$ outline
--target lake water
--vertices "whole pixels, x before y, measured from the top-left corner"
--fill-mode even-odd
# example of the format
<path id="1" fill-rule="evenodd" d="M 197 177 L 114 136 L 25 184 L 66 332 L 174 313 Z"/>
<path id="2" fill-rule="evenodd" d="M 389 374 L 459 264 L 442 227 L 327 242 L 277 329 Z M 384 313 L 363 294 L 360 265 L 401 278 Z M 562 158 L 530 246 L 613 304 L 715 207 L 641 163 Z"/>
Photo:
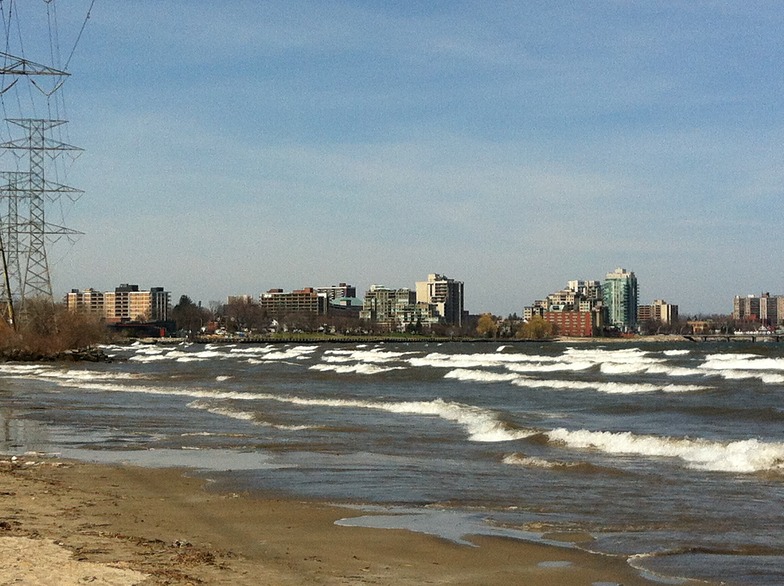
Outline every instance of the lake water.
<path id="1" fill-rule="evenodd" d="M 0 364 L 0 453 L 36 451 L 97 461 L 136 463 L 151 466 L 188 466 L 213 479 L 219 489 L 281 491 L 294 496 L 351 504 L 391 514 L 361 518 L 353 523 L 428 532 L 461 542 L 480 532 L 561 544 L 568 535 L 583 536 L 577 547 L 627 557 L 631 565 L 670 584 L 683 576 L 743 585 L 784 585 L 784 345 L 740 343 L 594 343 L 531 343 L 372 344 L 119 346 L 105 348 L 118 359 L 109 364 Z"/>

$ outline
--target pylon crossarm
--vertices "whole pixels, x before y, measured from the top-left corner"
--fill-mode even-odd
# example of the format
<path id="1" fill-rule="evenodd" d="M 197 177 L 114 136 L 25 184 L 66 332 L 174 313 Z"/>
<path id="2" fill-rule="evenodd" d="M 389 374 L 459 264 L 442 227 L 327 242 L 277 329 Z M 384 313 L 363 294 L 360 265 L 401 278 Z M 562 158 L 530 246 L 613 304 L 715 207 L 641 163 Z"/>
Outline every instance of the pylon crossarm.
<path id="1" fill-rule="evenodd" d="M 24 58 L 12 55 L 4 52 L 0 52 L 0 57 L 3 61 L 3 65 L 0 68 L 0 75 L 22 75 L 31 76 L 38 75 L 61 76 L 70 76 L 68 72 L 63 71 L 28 60 Z"/>

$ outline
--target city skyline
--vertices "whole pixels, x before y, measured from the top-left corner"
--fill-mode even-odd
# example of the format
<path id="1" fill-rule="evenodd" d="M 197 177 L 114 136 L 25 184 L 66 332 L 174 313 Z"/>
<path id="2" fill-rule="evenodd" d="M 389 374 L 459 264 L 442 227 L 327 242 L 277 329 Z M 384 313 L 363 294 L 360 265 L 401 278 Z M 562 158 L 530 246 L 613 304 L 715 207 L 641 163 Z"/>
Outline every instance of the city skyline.
<path id="1" fill-rule="evenodd" d="M 96 4 L 73 59 L 66 85 L 70 137 L 86 150 L 70 172 L 69 183 L 87 192 L 70 214 L 70 225 L 86 234 L 71 248 L 59 247 L 52 256 L 53 289 L 61 293 L 83 282 L 102 290 L 121 282 L 161 283 L 204 303 L 258 288 L 258 282 L 287 289 L 339 280 L 361 285 L 412 283 L 434 269 L 466 282 L 466 308 L 506 315 L 573 278 L 599 278 L 616 265 L 636 271 L 642 300 L 666 299 L 679 304 L 683 313 L 729 313 L 734 295 L 784 291 L 774 239 L 784 207 L 782 196 L 783 90 L 775 66 L 784 55 L 784 8 L 776 4 L 716 2 L 622 4 L 608 1 L 577 8 L 573 3 L 435 3 L 407 5 L 373 2 L 234 2 L 221 4 L 107 0 Z M 61 42 L 69 47 L 85 15 L 60 8 Z M 31 46 L 27 58 L 48 61 Z"/>
<path id="2" fill-rule="evenodd" d="M 312 284 L 286 289 L 275 286 L 254 292 L 232 292 L 222 298 L 206 301 L 193 297 L 187 292 L 173 292 L 159 285 L 147 289 L 147 285 L 141 285 L 141 292 L 165 291 L 174 306 L 184 296 L 189 298 L 191 302 L 210 309 L 215 303 L 225 305 L 234 302 L 245 303 L 249 302 L 258 303 L 273 294 L 303 293 L 307 291 L 315 292 L 331 300 L 343 297 L 344 293 L 360 302 L 364 299 L 366 293 L 379 289 L 391 290 L 404 289 L 423 299 L 427 297 L 425 290 L 428 283 L 452 281 L 459 283 L 461 304 L 463 296 L 463 282 L 437 273 L 429 273 L 426 281 L 417 281 L 413 285 L 397 283 L 385 284 L 375 283 L 368 285 L 364 291 L 355 284 L 334 280 L 329 284 L 316 285 Z M 476 312 L 464 306 L 466 314 L 477 315 L 489 313 L 502 318 L 506 315 L 516 314 L 526 319 L 533 306 L 547 308 L 552 304 L 566 303 L 564 295 L 576 293 L 587 299 L 602 299 L 602 293 L 596 298 L 596 293 L 606 287 L 613 279 L 630 276 L 634 283 L 630 295 L 635 305 L 629 309 L 629 316 L 638 316 L 639 307 L 646 307 L 646 311 L 658 314 L 665 310 L 664 321 L 669 322 L 673 313 L 678 316 L 678 304 L 668 300 L 652 297 L 650 301 L 638 296 L 636 275 L 632 272 L 618 266 L 614 271 L 608 272 L 603 280 L 570 280 L 565 289 L 543 294 L 531 303 L 525 303 L 521 310 L 506 313 L 489 310 Z M 738 300 L 746 300 L 747 305 L 753 299 L 769 297 L 775 301 L 784 300 L 784 293 L 762 292 L 758 294 L 736 294 L 729 303 L 729 311 L 711 312 L 715 315 L 732 315 L 736 319 L 742 319 L 743 315 L 755 313 L 751 308 L 739 313 Z M 76 306 L 76 301 L 68 301 L 68 297 L 77 294 L 90 298 L 94 291 L 100 295 L 120 291 L 139 291 L 139 283 L 123 284 L 103 290 L 91 286 L 71 288 L 64 296 L 67 304 Z M 574 310 L 590 312 L 590 307 L 575 304 Z M 694 312 L 692 316 L 709 315 L 700 311 Z M 442 306 L 440 313 L 445 314 Z"/>

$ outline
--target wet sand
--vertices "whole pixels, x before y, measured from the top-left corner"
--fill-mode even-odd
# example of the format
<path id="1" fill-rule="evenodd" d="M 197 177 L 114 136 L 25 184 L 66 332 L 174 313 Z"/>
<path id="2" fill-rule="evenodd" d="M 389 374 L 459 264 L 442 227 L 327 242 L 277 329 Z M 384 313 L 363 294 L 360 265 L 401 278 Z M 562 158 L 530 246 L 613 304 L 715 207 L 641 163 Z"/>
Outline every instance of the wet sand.
<path id="1" fill-rule="evenodd" d="M 302 502 L 284 497 L 210 492 L 202 479 L 184 477 L 183 471 L 80 463 L 33 456 L 20 457 L 13 463 L 8 456 L 0 458 L 0 584 L 186 585 L 191 584 L 241 585 L 366 584 L 389 585 L 452 584 L 475 585 L 648 585 L 657 583 L 643 578 L 622 559 L 589 554 L 581 551 L 500 538 L 470 537 L 476 548 L 409 531 L 336 526 L 335 521 L 364 513 L 322 503 Z"/>

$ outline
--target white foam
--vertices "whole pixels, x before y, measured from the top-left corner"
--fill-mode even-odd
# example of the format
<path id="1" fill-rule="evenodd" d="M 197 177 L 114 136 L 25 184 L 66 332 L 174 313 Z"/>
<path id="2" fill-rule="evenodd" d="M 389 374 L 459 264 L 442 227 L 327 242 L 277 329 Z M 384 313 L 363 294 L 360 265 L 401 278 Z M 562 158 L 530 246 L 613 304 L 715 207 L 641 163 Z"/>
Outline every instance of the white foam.
<path id="1" fill-rule="evenodd" d="M 780 358 L 745 358 L 732 360 L 730 359 L 719 359 L 708 357 L 705 362 L 700 365 L 699 368 L 710 370 L 784 370 L 784 359 Z"/>
<path id="2" fill-rule="evenodd" d="M 313 370 L 325 372 L 330 371 L 341 374 L 345 374 L 352 373 L 372 375 L 395 370 L 401 370 L 405 368 L 401 367 L 383 367 L 372 364 L 317 364 L 310 367 L 310 370 Z"/>
<path id="3" fill-rule="evenodd" d="M 596 364 L 588 361 L 576 361 L 572 362 L 568 362 L 544 364 L 540 363 L 521 364 L 509 364 L 505 365 L 509 371 L 521 373 L 540 372 L 583 371 L 592 368 Z"/>
<path id="4" fill-rule="evenodd" d="M 113 372 L 69 369 L 71 370 L 54 370 L 41 372 L 39 375 L 43 378 L 65 379 L 74 383 L 81 381 L 112 380 L 140 380 L 146 378 L 144 375 L 126 372 Z"/>
<path id="5" fill-rule="evenodd" d="M 651 457 L 663 457 L 681 459 L 688 467 L 702 470 L 740 473 L 749 473 L 769 471 L 784 472 L 784 444 L 764 442 L 756 439 L 751 439 L 727 442 L 720 442 L 701 439 L 663 437 L 648 435 L 637 435 L 630 432 L 611 432 L 580 430 L 574 431 L 558 428 L 546 433 L 550 441 L 561 443 L 571 448 L 586 449 L 596 449 L 609 454 L 624 454 Z"/>
<path id="6" fill-rule="evenodd" d="M 519 376 L 511 373 L 507 374 L 473 369 L 460 368 L 447 372 L 443 377 L 449 379 L 454 379 L 462 381 L 468 381 L 488 383 L 497 382 L 508 382 L 516 380 Z"/>
<path id="7" fill-rule="evenodd" d="M 707 390 L 712 387 L 697 385 L 683 385 L 675 384 L 661 385 L 645 383 L 601 382 L 562 380 L 541 380 L 524 377 L 520 377 L 511 382 L 517 386 L 528 388 L 544 388 L 574 390 L 593 390 L 608 394 L 632 394 L 662 392 L 669 393 L 678 393 L 695 392 Z"/>
<path id="8" fill-rule="evenodd" d="M 252 413 L 226 407 L 218 406 L 198 400 L 187 404 L 187 407 L 206 411 L 210 413 L 234 419 L 251 422 L 259 426 L 270 427 L 287 431 L 299 431 L 309 429 L 313 429 L 313 426 L 299 425 L 288 425 L 274 424 L 264 421 L 259 420 L 254 412 Z"/>
<path id="9" fill-rule="evenodd" d="M 704 362 L 697 367 L 704 373 L 717 375 L 729 380 L 757 379 L 766 384 L 784 384 L 784 373 L 780 372 L 784 369 L 784 358 L 767 358 L 752 354 L 713 354 L 707 356 Z"/>
<path id="10" fill-rule="evenodd" d="M 263 362 L 272 361 L 306 360 L 310 358 L 313 350 L 303 347 L 293 348 L 274 351 L 268 350 L 266 353 L 254 354 L 252 360 Z"/>
<path id="11" fill-rule="evenodd" d="M 205 350 L 198 352 L 193 353 L 190 355 L 200 358 L 222 358 L 226 356 L 227 353 L 209 349 L 205 349 Z"/>
<path id="12" fill-rule="evenodd" d="M 203 410 L 215 414 L 239 420 L 255 422 L 256 418 L 253 413 L 246 412 L 223 407 L 215 406 L 198 400 L 187 404 L 187 407 L 194 409 Z"/>
<path id="13" fill-rule="evenodd" d="M 243 346 L 232 347 L 228 350 L 230 354 L 240 354 L 245 355 L 252 354 L 252 355 L 265 353 L 270 352 L 275 348 L 271 345 L 263 346 L 255 346 L 245 345 Z"/>
<path id="14" fill-rule="evenodd" d="M 784 383 L 784 374 L 778 374 L 755 371 L 726 370 L 715 373 L 723 378 L 729 380 L 734 380 L 757 379 L 766 384 L 780 384 Z"/>
<path id="15" fill-rule="evenodd" d="M 502 460 L 504 464 L 512 465 L 527 468 L 551 469 L 568 468 L 574 468 L 579 467 L 583 464 L 576 462 L 568 462 L 552 461 L 540 458 L 527 456 L 523 454 L 512 453 L 506 456 Z"/>
<path id="16" fill-rule="evenodd" d="M 149 363 L 159 361 L 171 360 L 172 358 L 166 355 L 162 354 L 149 354 L 151 355 L 143 354 L 138 354 L 128 358 L 129 361 L 134 361 L 144 363 Z"/>
<path id="17" fill-rule="evenodd" d="M 334 349 L 325 351 L 322 359 L 326 362 L 355 361 L 362 362 L 381 363 L 398 361 L 407 356 L 415 353 L 413 352 L 400 352 L 384 351 L 376 349 L 368 351 L 362 350 L 353 350 Z"/>
<path id="18" fill-rule="evenodd" d="M 586 349 L 567 348 L 561 356 L 534 355 L 514 353 L 447 354 L 433 353 L 420 357 L 408 357 L 408 362 L 415 367 L 424 367 L 454 369 L 477 369 L 501 367 L 511 372 L 523 373 L 550 372 L 579 372 L 598 367 L 603 374 L 614 375 L 655 374 L 676 377 L 690 376 L 701 377 L 708 375 L 704 370 L 682 366 L 671 366 L 665 358 L 654 356 L 649 352 L 634 348 L 610 350 L 600 348 Z M 663 352 L 668 355 L 681 355 L 689 353 L 689 350 L 673 350 Z"/>
<path id="19" fill-rule="evenodd" d="M 369 409 L 393 413 L 426 416 L 434 416 L 458 424 L 464 428 L 472 441 L 483 442 L 495 442 L 516 440 L 532 435 L 536 431 L 515 429 L 502 422 L 494 412 L 473 406 L 436 399 L 429 401 L 395 402 L 378 402 L 362 400 L 304 398 L 294 396 L 286 396 L 261 393 L 245 393 L 199 389 L 167 388 L 137 385 L 122 385 L 110 383 L 85 383 L 77 386 L 82 389 L 110 392 L 120 392 L 189 397 L 201 399 L 266 400 L 305 406 L 317 406 L 339 408 Z"/>
<path id="20" fill-rule="evenodd" d="M 512 363 L 530 363 L 563 362 L 561 358 L 557 357 L 506 353 L 455 354 L 431 353 L 423 357 L 410 358 L 409 362 L 412 366 L 419 367 L 448 368 L 471 368 L 500 366 Z"/>
<path id="21" fill-rule="evenodd" d="M 26 364 L 0 363 L 0 373 L 17 378 L 33 378 L 51 371 L 54 367 L 37 364 Z"/>
<path id="22" fill-rule="evenodd" d="M 489 383 L 502 382 L 510 382 L 517 386 L 527 388 L 543 388 L 573 390 L 591 390 L 611 394 L 630 394 L 659 392 L 674 393 L 693 392 L 706 390 L 712 387 L 697 385 L 681 385 L 677 384 L 661 385 L 645 383 L 599 382 L 567 380 L 551 380 L 537 379 L 511 373 L 507 374 L 473 369 L 455 369 L 445 374 L 444 378 L 454 379 L 463 381 Z"/>
<path id="23" fill-rule="evenodd" d="M 647 363 L 660 362 L 665 359 L 651 357 L 649 352 L 636 348 L 616 349 L 610 350 L 599 348 L 575 348 L 569 347 L 564 352 L 563 356 L 571 359 L 588 360 L 597 363 L 609 362 L 624 363 Z"/>
<path id="24" fill-rule="evenodd" d="M 600 370 L 603 374 L 617 375 L 636 374 L 662 374 L 668 376 L 680 377 L 689 376 L 704 376 L 705 373 L 692 368 L 667 366 L 669 365 L 658 363 L 609 363 L 601 363 Z"/>
<path id="25" fill-rule="evenodd" d="M 512 429 L 498 418 L 492 411 L 469 405 L 437 399 L 428 401 L 392 402 L 376 402 L 360 400 L 332 399 L 306 399 L 295 397 L 275 397 L 275 400 L 303 405 L 311 405 L 346 408 L 358 408 L 385 411 L 392 413 L 428 416 L 436 416 L 442 419 L 459 424 L 466 430 L 471 440 L 479 442 L 495 442 L 516 440 L 532 435 L 535 431 Z"/>
<path id="26" fill-rule="evenodd" d="M 133 347 L 137 355 L 152 355 L 163 354 L 165 350 L 162 348 L 154 346 L 140 345 L 134 345 Z"/>

